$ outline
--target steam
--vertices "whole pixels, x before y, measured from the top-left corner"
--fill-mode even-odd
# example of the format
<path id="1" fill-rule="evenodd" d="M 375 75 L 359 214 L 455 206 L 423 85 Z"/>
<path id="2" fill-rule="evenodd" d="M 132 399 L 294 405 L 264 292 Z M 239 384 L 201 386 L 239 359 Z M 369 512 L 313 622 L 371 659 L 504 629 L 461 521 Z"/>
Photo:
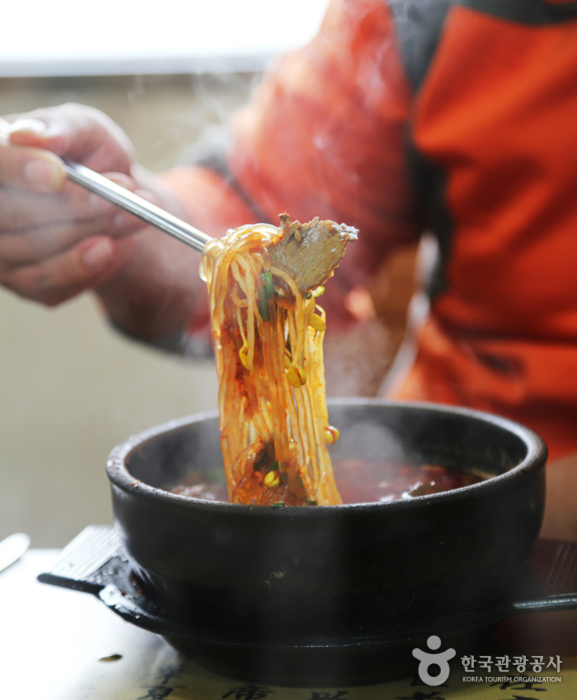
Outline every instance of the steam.
<path id="1" fill-rule="evenodd" d="M 397 433 L 380 423 L 367 420 L 362 422 L 355 422 L 351 425 L 342 427 L 337 450 L 331 452 L 331 459 L 348 458 L 360 459 L 370 462 L 377 462 L 383 464 L 398 464 L 407 460 L 407 449 Z"/>
<path id="2" fill-rule="evenodd" d="M 393 359 L 394 345 L 389 332 L 381 321 L 374 319 L 362 323 L 344 332 L 335 331 L 325 336 L 324 359 L 327 396 L 375 396 L 379 391 L 386 373 Z"/>
<path id="3" fill-rule="evenodd" d="M 216 154 L 226 154 L 230 140 L 228 122 L 235 111 L 249 101 L 251 91 L 260 81 L 261 73 L 253 72 L 249 73 L 223 73 L 216 75 L 196 75 L 190 77 L 191 98 L 192 102 L 190 111 L 184 114 L 175 115 L 177 120 L 196 130 L 196 138 L 183 148 L 177 159 L 177 165 L 186 165 L 200 161 L 205 161 Z"/>

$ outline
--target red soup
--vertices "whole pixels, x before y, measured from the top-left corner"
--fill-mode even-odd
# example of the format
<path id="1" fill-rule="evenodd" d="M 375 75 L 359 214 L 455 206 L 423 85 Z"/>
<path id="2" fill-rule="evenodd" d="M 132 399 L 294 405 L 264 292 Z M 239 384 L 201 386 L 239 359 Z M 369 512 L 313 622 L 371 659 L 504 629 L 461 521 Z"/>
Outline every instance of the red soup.
<path id="1" fill-rule="evenodd" d="M 483 481 L 488 477 L 480 472 L 471 473 L 441 466 L 425 464 L 415 465 L 384 463 L 353 459 L 334 461 L 333 468 L 337 484 L 344 503 L 350 504 L 357 503 L 387 502 L 451 490 Z M 168 487 L 170 492 L 192 498 L 228 502 L 227 490 L 223 475 L 219 470 L 215 470 L 213 479 L 207 480 L 206 475 L 192 470 L 184 480 Z"/>

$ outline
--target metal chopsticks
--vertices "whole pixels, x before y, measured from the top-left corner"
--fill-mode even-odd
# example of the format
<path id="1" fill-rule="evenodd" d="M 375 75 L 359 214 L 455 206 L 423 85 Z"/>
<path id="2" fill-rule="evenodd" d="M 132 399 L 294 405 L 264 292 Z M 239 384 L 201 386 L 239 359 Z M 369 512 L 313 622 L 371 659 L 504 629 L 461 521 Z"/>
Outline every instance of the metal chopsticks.
<path id="1" fill-rule="evenodd" d="M 65 171 L 68 179 L 124 209 L 147 223 L 192 247 L 202 253 L 204 246 L 213 238 L 178 218 L 118 185 L 107 178 L 78 163 L 63 159 Z M 0 134 L 8 138 L 11 124 L 0 118 Z"/>
<path id="2" fill-rule="evenodd" d="M 64 169 L 69 179 L 94 193 L 115 204 L 162 231 L 202 252 L 205 244 L 212 240 L 209 236 L 178 218 L 118 185 L 105 177 L 80 164 L 64 160 Z"/>

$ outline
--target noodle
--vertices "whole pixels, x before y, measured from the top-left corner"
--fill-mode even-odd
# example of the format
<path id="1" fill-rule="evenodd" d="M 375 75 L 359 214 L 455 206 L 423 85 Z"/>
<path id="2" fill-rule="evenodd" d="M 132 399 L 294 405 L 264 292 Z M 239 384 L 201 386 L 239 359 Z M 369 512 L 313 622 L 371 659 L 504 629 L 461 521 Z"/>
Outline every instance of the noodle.
<path id="1" fill-rule="evenodd" d="M 338 430 L 329 426 L 326 404 L 322 346 L 326 326 L 324 312 L 316 303 L 317 292 L 303 294 L 290 274 L 271 259 L 270 248 L 279 242 L 284 231 L 272 225 L 258 224 L 229 231 L 226 236 L 207 244 L 202 264 L 202 275 L 208 285 L 213 336 L 219 385 L 219 403 L 221 443 L 230 502 L 246 504 L 326 505 L 342 502 L 334 480 L 327 446 L 338 437 Z"/>

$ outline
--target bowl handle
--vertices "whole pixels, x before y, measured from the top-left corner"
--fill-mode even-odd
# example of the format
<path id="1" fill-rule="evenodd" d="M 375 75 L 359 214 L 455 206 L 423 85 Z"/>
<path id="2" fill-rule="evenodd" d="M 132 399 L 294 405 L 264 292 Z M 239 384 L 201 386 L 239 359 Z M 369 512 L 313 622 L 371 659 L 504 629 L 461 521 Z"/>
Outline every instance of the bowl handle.
<path id="1" fill-rule="evenodd" d="M 107 584 L 113 572 L 112 562 L 116 559 L 122 561 L 126 560 L 121 548 L 116 532 L 112 526 L 88 526 L 62 549 L 50 571 L 41 573 L 37 578 L 40 582 L 97 595 Z"/>

